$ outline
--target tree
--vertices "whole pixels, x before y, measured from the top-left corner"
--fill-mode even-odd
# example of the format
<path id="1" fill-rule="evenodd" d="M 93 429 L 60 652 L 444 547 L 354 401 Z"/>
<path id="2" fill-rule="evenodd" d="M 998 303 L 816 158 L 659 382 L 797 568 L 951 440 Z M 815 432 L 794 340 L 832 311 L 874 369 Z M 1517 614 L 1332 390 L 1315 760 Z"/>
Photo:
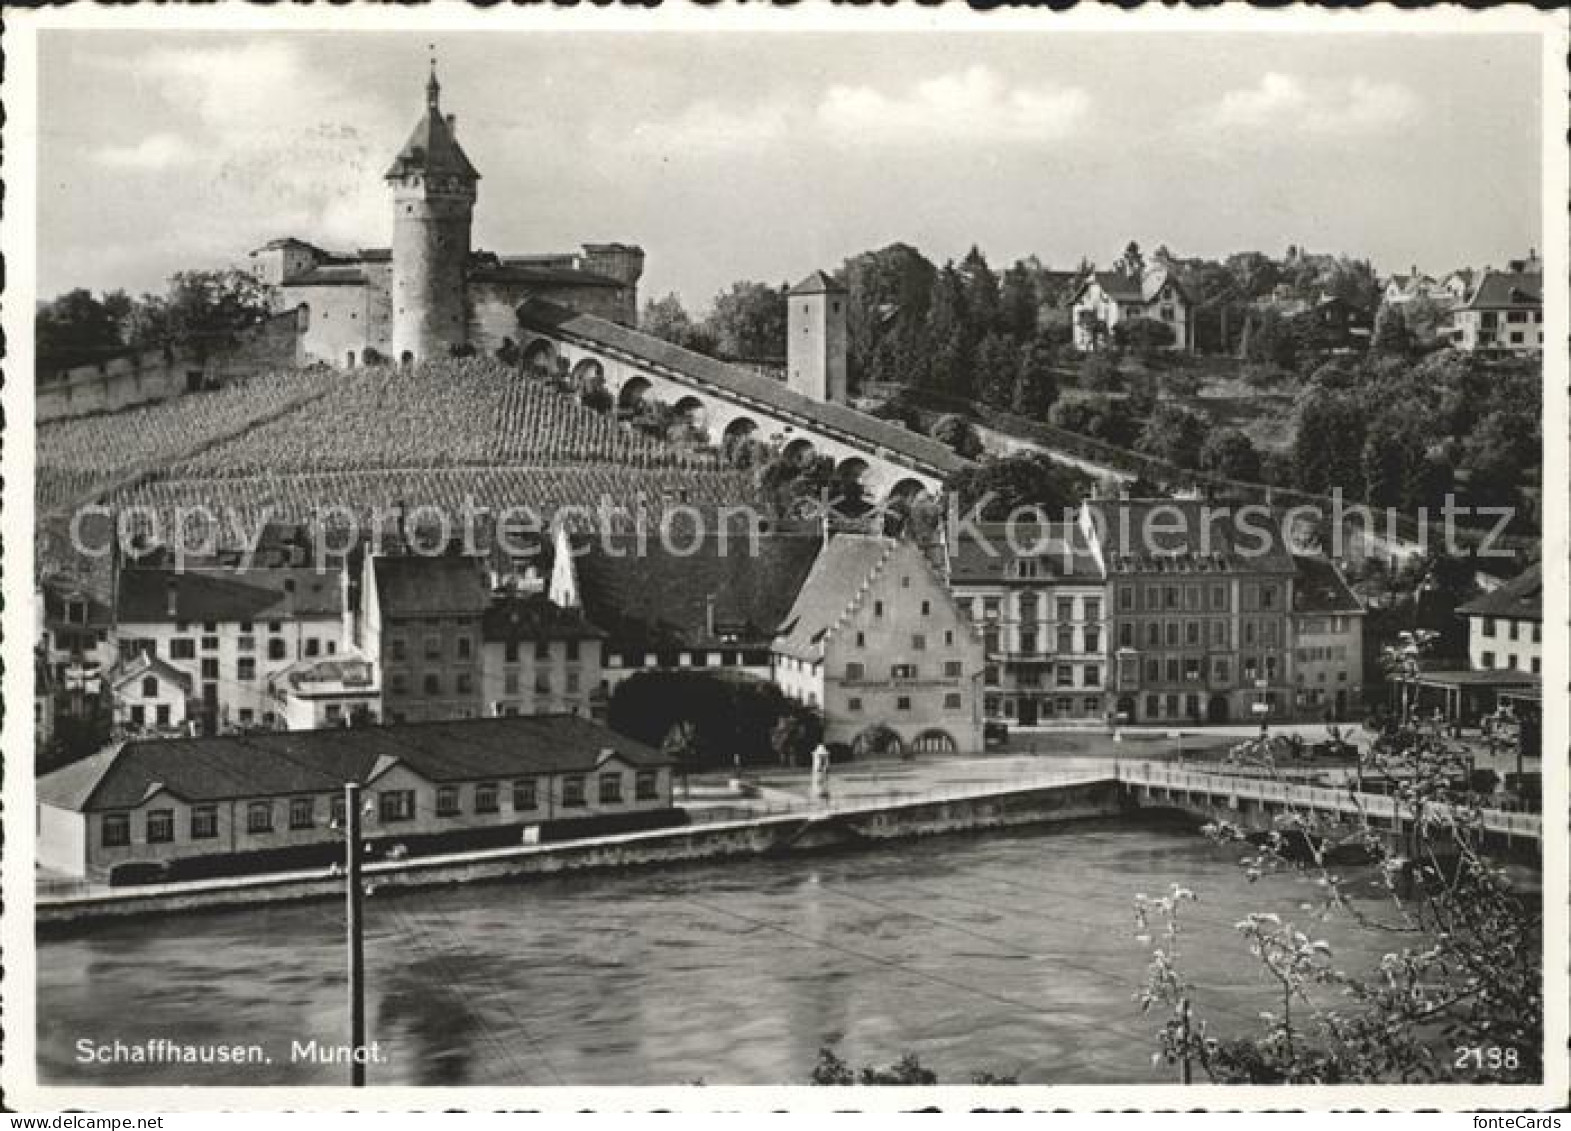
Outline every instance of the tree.
<path id="1" fill-rule="evenodd" d="M 981 340 L 975 354 L 976 386 L 979 399 L 990 406 L 1008 409 L 1013 398 L 1019 363 L 1017 347 L 1009 339 L 993 331 Z"/>
<path id="2" fill-rule="evenodd" d="M 1044 418 L 1059 396 L 1057 377 L 1052 366 L 1054 354 L 1053 348 L 1045 335 L 1039 335 L 1019 346 L 1014 390 L 1010 407 L 1016 413 L 1034 419 Z"/>
<path id="3" fill-rule="evenodd" d="M 1321 893 L 1316 903 L 1303 905 L 1306 921 L 1345 915 L 1393 940 L 1384 959 L 1368 974 L 1340 969 L 1330 945 L 1273 913 L 1250 913 L 1236 928 L 1279 1000 L 1256 1031 L 1226 1037 L 1205 1015 L 1197 987 L 1184 975 L 1184 909 L 1197 894 L 1178 884 L 1163 899 L 1137 899 L 1137 928 L 1142 939 L 1156 942 L 1141 997 L 1142 1008 L 1165 1015 L 1157 1052 L 1186 1079 L 1195 1065 L 1218 1083 L 1291 1083 L 1534 1082 L 1543 1078 L 1542 922 L 1538 899 L 1519 893 L 1483 849 L 1478 795 L 1472 792 L 1468 752 L 1440 734 L 1405 722 L 1382 725 L 1363 769 L 1392 783 L 1399 843 L 1362 817 L 1353 831 L 1294 805 L 1290 790 L 1283 793 L 1286 807 L 1264 838 L 1222 821 L 1206 830 L 1220 844 L 1256 843 L 1242 863 L 1251 880 L 1272 873 L 1308 873 Z M 1360 899 L 1343 868 L 1332 866 L 1333 853 L 1363 855 L 1378 890 L 1374 899 Z M 1274 761 L 1265 738 L 1241 747 L 1239 757 L 1271 769 Z M 1500 1056 L 1458 1061 L 1453 1050 L 1472 1047 L 1501 1049 Z M 1341 999 L 1335 1009 L 1322 1004 L 1333 993 Z"/>
<path id="4" fill-rule="evenodd" d="M 695 323 L 684 308 L 678 295 L 673 292 L 658 300 L 646 301 L 638 326 L 642 331 L 686 349 L 713 355 L 717 349 L 717 344 L 707 330 Z"/>
<path id="5" fill-rule="evenodd" d="M 125 347 L 124 324 L 132 303 L 122 290 L 107 295 L 101 300 L 85 289 L 75 289 L 39 306 L 35 313 L 35 342 L 36 358 L 41 366 L 63 367 L 92 360 Z"/>
<path id="6" fill-rule="evenodd" d="M 1260 456 L 1249 436 L 1237 428 L 1224 428 L 1209 432 L 1201 448 L 1198 466 L 1207 473 L 1228 479 L 1246 482 L 1259 482 L 1261 466 Z"/>
<path id="7" fill-rule="evenodd" d="M 823 739 L 824 723 L 821 713 L 812 707 L 792 703 L 778 718 L 771 731 L 771 744 L 782 766 L 793 767 L 806 764 L 813 750 Z"/>
<path id="8" fill-rule="evenodd" d="M 1145 271 L 1145 259 L 1137 242 L 1131 240 L 1126 247 L 1122 255 L 1115 265 L 1115 270 L 1131 278 L 1138 280 L 1143 279 Z"/>
<path id="9" fill-rule="evenodd" d="M 1081 363 L 1078 376 L 1079 387 L 1088 391 L 1099 392 L 1118 391 L 1122 385 L 1119 369 L 1115 360 L 1103 352 L 1094 352 L 1086 355 Z"/>
<path id="10" fill-rule="evenodd" d="M 936 421 L 931 431 L 932 437 L 947 446 L 958 455 L 966 459 L 975 459 L 983 452 L 983 444 L 975 427 L 971 422 L 956 414 L 946 414 Z"/>
<path id="11" fill-rule="evenodd" d="M 869 379 L 915 385 L 928 384 L 926 370 L 928 342 L 927 328 L 937 272 L 934 265 L 909 245 L 898 243 L 848 259 L 844 271 L 848 292 L 847 325 L 848 349 L 848 375 L 854 387 L 862 388 Z"/>
<path id="12" fill-rule="evenodd" d="M 787 288 L 745 281 L 733 284 L 731 288 L 716 297 L 713 310 L 705 325 L 708 336 L 714 340 L 720 353 L 728 358 L 751 359 L 783 358 L 786 353 L 787 325 Z"/>
<path id="13" fill-rule="evenodd" d="M 1135 438 L 1135 422 L 1124 402 L 1105 396 L 1059 400 L 1048 414 L 1051 425 L 1118 446 L 1128 446 Z"/>
<path id="14" fill-rule="evenodd" d="M 1388 355 L 1396 357 L 1407 357 L 1413 352 L 1414 344 L 1402 307 L 1389 304 L 1381 307 L 1376 317 L 1370 347 L 1371 353 Z"/>
<path id="15" fill-rule="evenodd" d="M 1113 329 L 1114 342 L 1121 348 L 1129 350 L 1142 359 L 1150 360 L 1175 343 L 1176 335 L 1172 326 L 1160 320 L 1144 317 L 1137 317 L 1121 320 Z"/>
<path id="16" fill-rule="evenodd" d="M 1362 453 L 1362 467 L 1366 500 L 1372 504 L 1400 509 L 1408 513 L 1416 513 L 1417 508 L 1428 501 L 1431 470 L 1424 441 L 1417 424 L 1409 417 L 1393 412 L 1377 419 L 1369 428 Z"/>
<path id="17" fill-rule="evenodd" d="M 1038 309 L 1041 303 L 1041 297 L 1036 284 L 1036 277 L 1028 263 L 1017 260 L 1003 275 L 1000 287 L 998 319 L 996 325 L 997 331 L 1019 342 L 1026 342 L 1036 334 L 1038 321 Z"/>
<path id="18" fill-rule="evenodd" d="M 855 1073 L 849 1064 L 837 1054 L 832 1046 L 821 1046 L 817 1061 L 809 1079 L 813 1086 L 930 1086 L 939 1083 L 937 1074 L 924 1067 L 916 1054 L 908 1052 L 898 1061 L 886 1068 L 865 1067 Z M 1017 1077 L 988 1070 L 975 1070 L 970 1077 L 972 1085 L 1014 1085 L 1018 1083 Z"/>
<path id="19" fill-rule="evenodd" d="M 1062 515 L 1078 505 L 1089 489 L 1090 480 L 1081 473 L 1052 460 L 1044 454 L 1026 453 L 1005 458 L 990 460 L 976 467 L 963 470 L 950 478 L 946 489 L 955 496 L 962 514 L 980 507 L 980 518 L 989 521 L 1004 521 L 1012 512 L 1029 507 L 1040 507 L 1050 516 Z"/>
<path id="20" fill-rule="evenodd" d="M 1529 472 L 1539 467 L 1542 431 L 1542 417 L 1513 410 L 1495 410 L 1481 419 L 1462 443 L 1463 458 L 1460 472 L 1466 478 L 1468 499 L 1475 504 L 1499 506 L 1516 505 Z"/>
<path id="21" fill-rule="evenodd" d="M 1301 400 L 1297 409 L 1292 454 L 1295 481 L 1299 489 L 1326 495 L 1339 486 L 1350 499 L 1362 497 L 1362 456 L 1365 428 L 1363 411 L 1351 396 L 1314 389 Z"/>
<path id="22" fill-rule="evenodd" d="M 250 273 L 233 269 L 180 272 L 171 277 L 166 295 L 158 301 L 145 298 L 136 305 L 146 308 L 138 315 L 135 333 L 138 344 L 184 346 L 201 357 L 234 346 L 244 332 L 270 316 L 268 289 Z"/>
<path id="23" fill-rule="evenodd" d="M 1185 468 L 1196 468 L 1199 464 L 1201 449 L 1206 437 L 1207 422 L 1195 412 L 1171 402 L 1159 403 L 1148 420 L 1137 443 L 1138 450 Z"/>

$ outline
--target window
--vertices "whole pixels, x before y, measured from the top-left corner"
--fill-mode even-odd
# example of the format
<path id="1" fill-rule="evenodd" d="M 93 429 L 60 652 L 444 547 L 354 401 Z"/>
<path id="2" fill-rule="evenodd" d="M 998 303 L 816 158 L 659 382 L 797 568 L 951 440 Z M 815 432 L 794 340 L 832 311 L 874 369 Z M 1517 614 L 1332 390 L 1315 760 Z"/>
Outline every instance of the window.
<path id="1" fill-rule="evenodd" d="M 962 697 L 960 693 L 956 692 L 945 693 L 944 700 L 944 709 L 952 711 L 961 709 L 962 705 Z"/>
<path id="2" fill-rule="evenodd" d="M 931 615 L 931 602 L 927 600 L 921 601 L 921 615 L 924 617 Z"/>
<path id="3" fill-rule="evenodd" d="M 519 662 L 519 644 L 515 641 L 509 641 L 504 646 L 504 662 L 508 664 L 515 664 Z"/>
<path id="4" fill-rule="evenodd" d="M 130 822 L 129 815 L 125 813 L 106 813 L 102 819 L 101 830 L 101 845 L 106 848 L 126 846 L 130 844 Z"/>
<path id="5" fill-rule="evenodd" d="M 1021 622 L 1033 622 L 1039 618 L 1039 609 L 1037 595 L 1030 593 L 1024 593 L 1019 596 L 1019 614 Z"/>
<path id="6" fill-rule="evenodd" d="M 316 657 L 320 655 L 321 651 L 320 639 L 314 637 L 310 637 L 305 640 L 304 647 L 304 654 L 308 657 Z"/>
<path id="7" fill-rule="evenodd" d="M 1147 611 L 1154 611 L 1160 609 L 1161 597 L 1161 591 L 1159 586 L 1153 585 L 1149 585 L 1145 587 L 1145 607 Z"/>
<path id="8" fill-rule="evenodd" d="M 218 834 L 218 816 L 217 807 L 213 805 L 195 806 L 190 812 L 190 836 L 192 840 L 207 839 L 215 839 Z"/>
<path id="9" fill-rule="evenodd" d="M 1000 649 L 1000 638 L 998 628 L 990 626 L 985 629 L 983 638 L 985 651 L 989 654 L 997 653 Z"/>
<path id="10" fill-rule="evenodd" d="M 1060 626 L 1056 633 L 1056 651 L 1060 654 L 1067 654 L 1073 651 L 1073 632 L 1072 628 Z"/>
<path id="11" fill-rule="evenodd" d="M 1122 648 L 1134 648 L 1134 625 L 1130 622 L 1126 621 L 1119 624 L 1119 646 Z"/>
<path id="12" fill-rule="evenodd" d="M 471 673 L 467 672 L 461 672 L 456 677 L 456 692 L 459 694 L 470 694 L 473 690 L 473 679 Z"/>
<path id="13" fill-rule="evenodd" d="M 215 634 L 210 636 L 203 636 L 201 640 L 201 647 L 203 651 L 216 651 L 219 646 L 219 640 Z"/>
<path id="14" fill-rule="evenodd" d="M 436 796 L 436 815 L 445 817 L 456 816 L 459 812 L 459 792 L 456 786 L 443 786 L 438 789 Z"/>
<path id="15" fill-rule="evenodd" d="M 1147 622 L 1146 631 L 1146 647 L 1151 648 L 1160 647 L 1161 643 L 1160 630 L 1160 623 L 1154 622 Z"/>
<path id="16" fill-rule="evenodd" d="M 183 660 L 195 659 L 195 642 L 189 638 L 177 637 L 170 640 L 170 655 L 172 659 Z"/>
<path id="17" fill-rule="evenodd" d="M 846 702 L 846 707 L 849 712 L 860 712 L 862 709 L 862 699 L 859 697 L 849 697 Z"/>
<path id="18" fill-rule="evenodd" d="M 1227 587 L 1223 584 L 1216 584 L 1211 586 L 1210 597 L 1211 609 L 1218 611 L 1224 611 L 1228 608 Z"/>
<path id="19" fill-rule="evenodd" d="M 1180 606 L 1180 591 L 1178 586 L 1166 586 L 1163 591 L 1164 601 L 1164 608 L 1170 610 L 1177 610 Z"/>
<path id="20" fill-rule="evenodd" d="M 1260 596 L 1260 608 L 1267 610 L 1274 609 L 1276 604 L 1275 600 L 1276 594 L 1276 589 L 1274 585 L 1267 584 L 1261 587 Z"/>
<path id="21" fill-rule="evenodd" d="M 551 649 L 549 640 L 537 640 L 534 645 L 534 657 L 537 661 L 544 660 L 549 660 L 551 657 Z"/>
<path id="22" fill-rule="evenodd" d="M 1199 585 L 1187 585 L 1184 592 L 1184 606 L 1187 611 L 1196 611 L 1201 608 L 1202 600 L 1202 593 Z"/>
<path id="23" fill-rule="evenodd" d="M 1180 627 L 1179 622 L 1173 621 L 1168 621 L 1165 625 L 1165 638 L 1167 647 L 1172 648 L 1179 647 Z"/>
<path id="24" fill-rule="evenodd" d="M 153 699 L 157 698 L 159 693 L 159 683 L 156 677 L 149 676 L 143 679 L 142 684 L 142 695 L 144 698 Z"/>
<path id="25" fill-rule="evenodd" d="M 407 641 L 401 636 L 392 636 L 389 641 L 390 655 L 392 660 L 396 662 L 404 662 L 407 658 Z"/>
<path id="26" fill-rule="evenodd" d="M 469 660 L 472 655 L 472 642 L 470 637 L 466 635 L 461 635 L 455 638 L 455 655 L 460 660 Z"/>
<path id="27" fill-rule="evenodd" d="M 270 801 L 253 801 L 248 804 L 247 811 L 247 832 L 253 834 L 264 834 L 273 832 L 273 807 Z"/>
<path id="28" fill-rule="evenodd" d="M 880 600 L 875 600 L 873 613 L 875 617 L 882 617 L 884 609 L 883 602 Z"/>
<path id="29" fill-rule="evenodd" d="M 206 658 L 201 661 L 201 674 L 203 679 L 209 681 L 216 681 L 219 677 L 219 662 L 217 658 Z"/>
<path id="30" fill-rule="evenodd" d="M 896 703 L 896 709 L 902 711 L 909 711 L 911 708 L 911 698 L 908 696 L 898 696 Z"/>
<path id="31" fill-rule="evenodd" d="M 622 774 L 618 772 L 606 772 L 599 775 L 598 787 L 599 803 L 603 805 L 620 804 L 622 800 Z"/>
<path id="32" fill-rule="evenodd" d="M 1193 681 L 1201 679 L 1201 661 L 1199 657 L 1190 656 L 1184 658 L 1184 679 Z"/>
<path id="33" fill-rule="evenodd" d="M 918 670 L 915 664 L 897 664 L 891 666 L 891 678 L 896 679 L 916 679 Z"/>
<path id="34" fill-rule="evenodd" d="M 1020 651 L 1025 654 L 1035 654 L 1038 649 L 1037 631 L 1033 630 L 1021 630 L 1020 635 Z"/>
<path id="35" fill-rule="evenodd" d="M 314 828 L 314 799 L 310 797 L 292 798 L 289 803 L 289 826 L 291 830 L 302 830 Z"/>
<path id="36" fill-rule="evenodd" d="M 845 681 L 861 681 L 864 677 L 864 667 L 862 663 L 858 662 L 848 662 L 845 671 Z"/>
<path id="37" fill-rule="evenodd" d="M 1083 670 L 1084 678 L 1084 686 L 1091 687 L 1099 686 L 1101 682 L 1101 670 L 1099 665 L 1093 664 L 1085 666 Z"/>
<path id="38" fill-rule="evenodd" d="M 1481 661 L 1483 669 L 1493 669 L 1495 666 L 1495 653 L 1492 651 L 1484 651 L 1481 655 Z"/>
<path id="39" fill-rule="evenodd" d="M 415 817 L 416 799 L 415 790 L 385 790 L 378 793 L 378 815 L 381 822 L 390 823 L 411 820 Z"/>
<path id="40" fill-rule="evenodd" d="M 635 778 L 635 796 L 637 800 L 642 801 L 658 800 L 658 774 L 653 771 L 639 771 Z"/>
<path id="41" fill-rule="evenodd" d="M 1083 651 L 1090 653 L 1096 653 L 1101 651 L 1100 630 L 1094 627 L 1088 627 L 1083 630 Z"/>
<path id="42" fill-rule="evenodd" d="M 504 693 L 508 695 L 516 695 L 520 689 L 520 681 L 519 674 L 515 671 L 509 671 L 504 674 Z"/>
<path id="43" fill-rule="evenodd" d="M 529 812 L 538 808 L 538 784 L 536 779 L 531 778 L 514 781 L 512 789 L 512 805 L 515 812 Z"/>
<path id="44" fill-rule="evenodd" d="M 1084 619 L 1087 621 L 1100 621 L 1102 613 L 1100 598 L 1084 598 Z"/>
<path id="45" fill-rule="evenodd" d="M 441 695 L 441 683 L 440 676 L 435 673 L 426 673 L 423 679 L 423 690 L 426 695 Z"/>
<path id="46" fill-rule="evenodd" d="M 408 693 L 408 676 L 404 673 L 396 672 L 389 675 L 389 690 L 396 695 L 403 695 Z"/>
<path id="47" fill-rule="evenodd" d="M 577 694 L 580 690 L 580 673 L 575 670 L 571 670 L 565 673 L 565 691 L 570 694 Z"/>
<path id="48" fill-rule="evenodd" d="M 568 775 L 563 778 L 562 791 L 562 804 L 564 808 L 580 808 L 585 806 L 585 779 L 583 775 Z"/>
<path id="49" fill-rule="evenodd" d="M 855 635 L 855 646 L 859 648 L 865 647 L 865 632 L 858 631 Z"/>
<path id="50" fill-rule="evenodd" d="M 1144 670 L 1145 681 L 1149 683 L 1155 683 L 1160 681 L 1160 660 L 1154 657 L 1148 657 L 1145 661 L 1144 666 Z"/>
<path id="51" fill-rule="evenodd" d="M 576 639 L 571 639 L 565 642 L 565 657 L 567 662 L 572 663 L 580 662 L 580 642 Z"/>
<path id="52" fill-rule="evenodd" d="M 1224 620 L 1212 620 L 1211 625 L 1211 645 L 1225 647 L 1227 642 L 1228 626 Z"/>
<path id="53" fill-rule="evenodd" d="M 943 666 L 943 673 L 945 678 L 952 679 L 961 678 L 963 671 L 963 664 L 959 661 L 946 661 Z"/>
<path id="54" fill-rule="evenodd" d="M 236 645 L 237 651 L 245 653 L 250 653 L 255 651 L 256 640 L 254 636 L 250 635 L 244 635 L 237 638 Z"/>
<path id="55" fill-rule="evenodd" d="M 424 657 L 429 660 L 437 660 L 441 658 L 441 637 L 436 635 L 425 635 L 423 643 Z"/>
<path id="56" fill-rule="evenodd" d="M 1135 595 L 1134 586 L 1124 585 L 1118 588 L 1119 610 L 1126 612 L 1133 611 L 1135 607 Z"/>
<path id="57" fill-rule="evenodd" d="M 1055 670 L 1055 685 L 1061 687 L 1072 687 L 1074 670 L 1072 665 L 1066 664 L 1057 664 Z"/>
<path id="58" fill-rule="evenodd" d="M 268 627 L 269 633 L 278 633 L 282 631 L 282 622 L 277 620 L 269 621 Z"/>
<path id="59" fill-rule="evenodd" d="M 174 839 L 174 815 L 171 809 L 150 810 L 146 816 L 146 839 L 149 844 L 160 843 L 171 843 Z"/>
<path id="60" fill-rule="evenodd" d="M 242 682 L 250 682 L 255 680 L 257 672 L 255 657 L 240 657 L 237 661 L 237 679 Z"/>
<path id="61" fill-rule="evenodd" d="M 926 638 L 925 634 L 913 634 L 912 639 L 912 649 L 918 651 L 926 650 Z"/>
<path id="62" fill-rule="evenodd" d="M 268 659 L 275 661 L 284 660 L 287 656 L 287 646 L 285 641 L 281 638 L 270 638 L 268 644 Z"/>
<path id="63" fill-rule="evenodd" d="M 1507 636 L 1510 641 L 1518 641 L 1518 636 L 1519 622 L 1512 620 L 1508 620 L 1506 625 L 1507 629 Z"/>
<path id="64" fill-rule="evenodd" d="M 534 685 L 535 693 L 541 695 L 550 695 L 552 692 L 552 680 L 549 672 L 543 671 L 537 671 L 535 676 Z"/>
<path id="65" fill-rule="evenodd" d="M 157 724 L 161 727 L 168 727 L 171 722 L 171 709 L 169 704 L 159 704 L 156 708 L 156 714 Z"/>
<path id="66" fill-rule="evenodd" d="M 1073 621 L 1073 598 L 1059 598 L 1056 602 L 1056 619 L 1060 624 Z"/>

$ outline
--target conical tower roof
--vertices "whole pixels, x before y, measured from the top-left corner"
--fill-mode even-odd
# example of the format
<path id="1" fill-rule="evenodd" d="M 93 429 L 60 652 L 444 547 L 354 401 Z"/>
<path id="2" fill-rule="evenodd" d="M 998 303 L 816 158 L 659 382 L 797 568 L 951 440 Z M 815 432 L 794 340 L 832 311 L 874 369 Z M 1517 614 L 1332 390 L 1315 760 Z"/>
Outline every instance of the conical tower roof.
<path id="1" fill-rule="evenodd" d="M 458 144 L 448 120 L 441 113 L 439 102 L 440 87 L 433 66 L 427 86 L 427 105 L 426 112 L 385 175 L 386 179 L 399 179 L 411 173 L 419 173 L 429 176 L 455 176 L 472 181 L 481 178 Z"/>

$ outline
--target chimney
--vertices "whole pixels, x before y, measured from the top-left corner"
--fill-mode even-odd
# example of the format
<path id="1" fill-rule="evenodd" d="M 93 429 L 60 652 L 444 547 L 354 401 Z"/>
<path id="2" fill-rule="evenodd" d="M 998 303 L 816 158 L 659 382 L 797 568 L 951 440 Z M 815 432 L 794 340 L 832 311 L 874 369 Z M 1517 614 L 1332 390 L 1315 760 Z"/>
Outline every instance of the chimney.
<path id="1" fill-rule="evenodd" d="M 456 138 L 456 114 L 450 113 L 446 115 L 446 122 L 449 132 Z"/>
<path id="2" fill-rule="evenodd" d="M 166 615 L 172 618 L 178 617 L 178 583 L 176 578 L 170 577 L 166 582 Z"/>

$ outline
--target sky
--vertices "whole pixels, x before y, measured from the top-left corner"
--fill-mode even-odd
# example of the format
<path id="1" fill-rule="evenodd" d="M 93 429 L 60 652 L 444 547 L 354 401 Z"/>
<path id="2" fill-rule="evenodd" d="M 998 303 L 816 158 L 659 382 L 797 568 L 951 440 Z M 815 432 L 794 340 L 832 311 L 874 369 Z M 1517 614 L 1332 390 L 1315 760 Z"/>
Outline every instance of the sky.
<path id="1" fill-rule="evenodd" d="M 637 242 L 647 251 L 643 298 L 677 292 L 697 312 L 734 281 L 790 282 L 863 251 L 903 240 L 939 263 L 978 244 L 996 268 L 1032 253 L 1054 268 L 1113 261 L 1130 239 L 1186 256 L 1299 247 L 1372 259 L 1381 273 L 1501 264 L 1539 245 L 1540 71 L 1537 40 L 1511 35 L 1263 34 L 643 32 L 367 33 L 48 31 L 40 35 L 38 296 L 78 287 L 156 292 L 175 269 L 231 265 L 269 238 L 290 235 L 336 250 L 389 245 L 392 213 L 382 174 L 422 114 L 430 42 L 435 44 L 445 110 L 457 115 L 459 141 L 481 173 L 473 246 L 509 254 L 575 250 L 582 242 Z"/>

